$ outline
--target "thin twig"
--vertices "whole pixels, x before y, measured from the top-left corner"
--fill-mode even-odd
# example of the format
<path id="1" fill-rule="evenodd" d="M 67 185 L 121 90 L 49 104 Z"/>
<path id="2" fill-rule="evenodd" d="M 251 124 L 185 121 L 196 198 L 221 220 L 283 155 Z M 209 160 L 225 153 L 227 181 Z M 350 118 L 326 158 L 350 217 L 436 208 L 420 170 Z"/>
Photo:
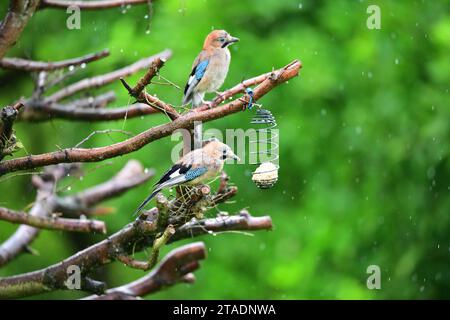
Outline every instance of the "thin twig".
<path id="1" fill-rule="evenodd" d="M 50 71 L 65 68 L 71 66 L 76 66 L 95 61 L 108 56 L 110 51 L 106 49 L 100 52 L 89 54 L 84 56 L 60 61 L 52 62 L 36 61 L 19 58 L 6 58 L 0 59 L 0 67 L 6 69 L 18 70 L 27 71 Z"/>
<path id="2" fill-rule="evenodd" d="M 2 220 L 17 224 L 24 224 L 35 227 L 40 229 L 57 230 L 76 232 L 82 232 L 86 233 L 95 232 L 105 234 L 106 232 L 106 226 L 104 222 L 96 220 L 87 220 L 71 219 L 55 217 L 45 217 L 35 216 L 22 212 L 18 212 L 5 208 L 0 208 L 0 220 Z"/>
<path id="3" fill-rule="evenodd" d="M 156 58 L 152 63 L 149 68 L 147 72 L 139 79 L 136 85 L 132 88 L 122 77 L 120 80 L 125 88 L 126 88 L 129 94 L 133 97 L 139 102 L 148 104 L 149 106 L 158 110 L 168 115 L 171 120 L 174 120 L 179 117 L 178 112 L 172 106 L 153 96 L 144 91 L 145 88 L 158 73 L 160 68 L 162 68 L 165 62 L 165 60 L 161 58 Z"/>
<path id="4" fill-rule="evenodd" d="M 53 104 L 46 104 L 39 108 L 34 108 L 24 113 L 20 118 L 21 120 L 32 121 L 44 121 L 55 118 L 65 119 L 71 121 L 105 121 L 118 120 L 126 118 L 133 118 L 146 115 L 160 113 L 156 108 L 149 107 L 147 104 L 137 103 L 129 106 L 109 108 L 100 108 L 96 107 L 92 108 L 78 108 L 73 105 L 65 106 L 67 105 Z"/>
<path id="5" fill-rule="evenodd" d="M 41 0 L 41 4 L 39 9 L 48 8 L 58 8 L 65 9 L 71 6 L 76 6 L 83 10 L 90 10 L 105 9 L 117 7 L 121 7 L 129 5 L 133 5 L 142 4 L 148 3 L 149 0 L 93 0 L 89 1 L 71 0 Z"/>
<path id="6" fill-rule="evenodd" d="M 148 262 L 149 268 L 153 268 L 156 264 L 158 260 L 159 254 L 160 249 L 168 242 L 171 236 L 175 233 L 175 229 L 173 225 L 168 225 L 162 234 L 154 240 L 152 247 L 152 251 Z"/>
<path id="7" fill-rule="evenodd" d="M 133 133 L 126 131 L 118 129 L 106 129 L 104 130 L 97 130 L 91 133 L 85 138 L 77 144 L 76 144 L 74 148 L 78 148 L 79 147 L 86 142 L 91 139 L 94 135 L 101 134 L 120 133 L 121 133 L 128 136 L 132 136 L 133 134 Z"/>
<path id="8" fill-rule="evenodd" d="M 80 91 L 85 90 L 91 88 L 97 88 L 106 85 L 115 81 L 119 79 L 135 73 L 140 70 L 144 69 L 150 66 L 154 59 L 159 58 L 165 60 L 169 59 L 172 53 L 167 49 L 157 54 L 143 59 L 142 59 L 130 65 L 103 75 L 93 77 L 84 79 L 70 85 L 62 89 L 47 97 L 46 102 L 56 102 L 74 94 Z"/>

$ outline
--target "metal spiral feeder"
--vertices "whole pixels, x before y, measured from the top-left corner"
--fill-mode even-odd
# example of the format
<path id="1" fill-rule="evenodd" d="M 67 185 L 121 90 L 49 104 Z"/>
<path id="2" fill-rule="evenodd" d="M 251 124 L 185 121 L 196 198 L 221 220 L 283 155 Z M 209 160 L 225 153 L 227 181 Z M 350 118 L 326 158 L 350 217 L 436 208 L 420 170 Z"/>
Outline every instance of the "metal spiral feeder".
<path id="1" fill-rule="evenodd" d="M 260 161 L 261 155 L 268 155 L 269 160 L 262 162 L 258 162 L 259 165 L 257 169 L 253 172 L 252 177 L 253 182 L 261 189 L 267 189 L 274 186 L 278 179 L 278 173 L 279 165 L 272 163 L 278 160 L 279 156 L 277 151 L 280 146 L 274 141 L 279 135 L 272 130 L 277 127 L 276 119 L 270 111 L 265 109 L 260 108 L 256 111 L 256 115 L 251 119 L 251 124 L 262 126 L 256 129 L 257 135 L 257 140 L 251 141 L 248 143 L 256 145 L 256 151 L 251 151 L 250 154 L 257 154 L 257 161 Z M 251 109 L 252 103 L 252 91 L 248 90 L 250 97 L 248 105 L 248 109 Z M 262 151 L 262 145 L 267 146 Z"/>

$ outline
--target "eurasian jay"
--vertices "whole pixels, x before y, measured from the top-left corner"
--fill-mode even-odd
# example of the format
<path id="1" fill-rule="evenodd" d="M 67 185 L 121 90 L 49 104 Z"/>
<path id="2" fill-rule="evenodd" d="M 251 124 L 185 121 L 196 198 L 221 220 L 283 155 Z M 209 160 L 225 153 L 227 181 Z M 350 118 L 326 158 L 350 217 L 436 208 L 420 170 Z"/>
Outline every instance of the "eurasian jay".
<path id="1" fill-rule="evenodd" d="M 198 107 L 203 101 L 205 93 L 210 92 L 216 92 L 222 85 L 227 75 L 231 57 L 228 46 L 238 41 L 238 38 L 233 37 L 223 30 L 214 30 L 206 37 L 202 50 L 194 61 L 191 73 L 184 90 L 184 96 L 181 104 L 185 105 L 192 101 L 192 108 Z"/>
<path id="2" fill-rule="evenodd" d="M 230 159 L 241 160 L 233 152 L 229 146 L 214 138 L 203 143 L 203 147 L 192 151 L 184 156 L 169 169 L 155 185 L 153 191 L 142 203 L 135 212 L 135 214 L 139 213 L 148 202 L 159 192 L 164 188 L 169 188 L 181 185 L 194 186 L 199 184 L 218 175 L 222 170 L 226 159 Z"/>
<path id="3" fill-rule="evenodd" d="M 227 75 L 231 57 L 228 46 L 240 40 L 231 36 L 224 30 L 214 30 L 206 37 L 202 50 L 194 61 L 190 75 L 184 90 L 182 105 L 186 105 L 192 101 L 192 109 L 200 106 L 204 101 L 204 97 L 207 92 L 216 92 L 222 85 Z M 194 130 L 194 141 L 201 141 L 202 129 L 201 124 L 196 124 Z M 190 150 L 190 146 L 185 145 L 185 149 Z"/>

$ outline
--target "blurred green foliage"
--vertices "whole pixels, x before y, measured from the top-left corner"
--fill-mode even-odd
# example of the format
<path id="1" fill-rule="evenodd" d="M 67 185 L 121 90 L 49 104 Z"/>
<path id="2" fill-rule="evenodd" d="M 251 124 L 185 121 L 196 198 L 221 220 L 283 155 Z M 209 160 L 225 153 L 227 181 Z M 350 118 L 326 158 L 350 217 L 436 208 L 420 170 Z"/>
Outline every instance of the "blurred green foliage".
<path id="1" fill-rule="evenodd" d="M 240 234 L 222 234 L 202 237 L 209 249 L 209 256 L 196 273 L 197 281 L 193 286 L 179 285 L 148 298 L 233 298 L 285 299 L 334 298 L 342 299 L 417 298 L 450 298 L 450 165 L 449 154 L 450 120 L 450 26 L 449 1 L 288 1 L 266 0 L 240 1 L 155 1 L 153 17 L 146 19 L 147 6 L 82 13 L 81 30 L 68 30 L 64 25 L 68 15 L 62 10 L 46 9 L 35 14 L 17 45 L 7 54 L 39 60 L 59 60 L 109 48 L 111 57 L 90 64 L 74 78 L 80 78 L 109 71 L 170 47 L 174 54 L 162 71 L 163 76 L 183 86 L 204 37 L 212 28 L 223 28 L 242 40 L 231 48 L 232 62 L 224 89 L 246 78 L 260 74 L 299 58 L 304 66 L 300 76 L 277 88 L 260 101 L 276 115 L 280 131 L 280 179 L 273 189 L 261 191 L 250 180 L 251 165 L 228 166 L 227 171 L 240 191 L 233 204 L 221 205 L 220 209 L 232 213 L 247 206 L 254 215 L 271 214 L 275 227 L 272 232 L 258 232 L 252 237 Z M 137 133 L 167 120 L 161 114 L 123 121 L 96 123 L 54 121 L 43 123 L 18 123 L 15 128 L 26 149 L 16 155 L 35 154 L 72 146 L 97 129 L 124 129 Z M 0 271 L 2 277 L 47 266 L 102 238 L 43 231 L 33 246 L 40 256 L 23 255 Z M 62 185 L 72 183 L 70 193 L 109 179 L 128 159 L 136 158 L 161 173 L 170 165 L 170 151 L 176 142 L 164 138 L 135 153 L 96 164 L 85 165 L 89 174 L 81 181 L 66 180 Z M 1 205 L 23 210 L 36 197 L 28 175 L 12 177 L 0 183 Z M 105 218 L 111 234 L 131 220 L 131 213 L 150 190 L 151 182 L 107 203 L 118 210 Z M 27 73 L 0 71 L 0 106 L 32 93 L 32 81 Z M 99 271 L 96 277 L 106 279 L 111 287 L 133 280 L 143 274 L 116 263 Z M 205 128 L 249 128 L 252 112 L 248 111 L 205 124 Z M 183 93 L 172 87 L 154 85 L 147 89 L 169 102 L 179 105 Z M 382 274 L 382 290 L 368 290 L 366 268 L 372 264 L 380 265 Z M 368 4 L 381 6 L 382 30 L 369 30 L 366 26 Z M 131 102 L 121 84 L 117 82 L 99 90 L 114 89 L 120 97 L 114 106 L 121 106 Z M 17 227 L 0 222 L 0 241 L 4 241 Z M 71 298 L 80 296 L 75 292 L 55 292 L 39 298 Z M 106 135 L 88 141 L 87 146 L 98 146 L 113 143 Z M 118 141 L 124 138 L 116 133 L 111 139 Z M 151 23 L 150 34 L 145 32 L 149 19 Z M 0 11 L 3 17 L 6 8 L 5 0 Z M 137 79 L 137 75 L 130 78 L 130 84 Z"/>

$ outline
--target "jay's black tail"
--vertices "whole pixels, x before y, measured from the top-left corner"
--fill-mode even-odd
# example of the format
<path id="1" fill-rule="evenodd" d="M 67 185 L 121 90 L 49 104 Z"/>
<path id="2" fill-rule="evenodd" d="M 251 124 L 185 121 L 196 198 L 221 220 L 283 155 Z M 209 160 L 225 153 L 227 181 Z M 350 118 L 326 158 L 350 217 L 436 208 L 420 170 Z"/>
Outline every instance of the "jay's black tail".
<path id="1" fill-rule="evenodd" d="M 135 216 L 146 206 L 148 202 L 150 202 L 153 197 L 160 191 L 160 189 L 156 189 L 152 194 L 147 197 L 136 210 L 133 215 L 134 216 Z"/>

